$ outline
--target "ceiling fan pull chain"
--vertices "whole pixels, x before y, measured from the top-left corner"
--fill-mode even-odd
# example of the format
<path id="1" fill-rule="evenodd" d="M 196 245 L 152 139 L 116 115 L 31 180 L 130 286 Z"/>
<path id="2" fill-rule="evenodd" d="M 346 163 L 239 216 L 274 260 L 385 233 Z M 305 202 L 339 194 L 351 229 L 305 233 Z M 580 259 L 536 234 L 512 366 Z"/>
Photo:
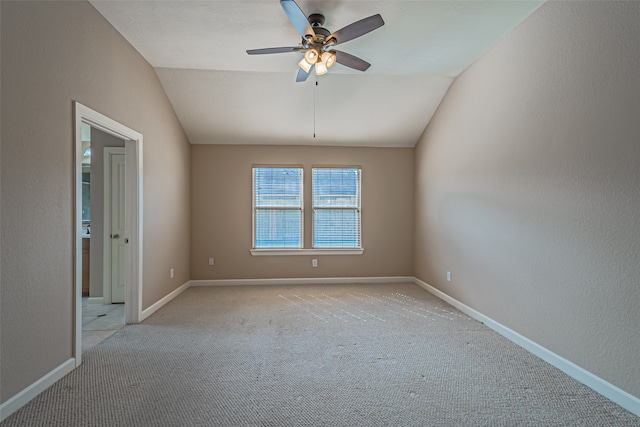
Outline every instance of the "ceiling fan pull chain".
<path id="1" fill-rule="evenodd" d="M 317 76 L 316 74 L 315 81 L 314 89 L 313 106 L 313 136 L 315 139 L 316 135 L 316 88 L 318 85 Z"/>

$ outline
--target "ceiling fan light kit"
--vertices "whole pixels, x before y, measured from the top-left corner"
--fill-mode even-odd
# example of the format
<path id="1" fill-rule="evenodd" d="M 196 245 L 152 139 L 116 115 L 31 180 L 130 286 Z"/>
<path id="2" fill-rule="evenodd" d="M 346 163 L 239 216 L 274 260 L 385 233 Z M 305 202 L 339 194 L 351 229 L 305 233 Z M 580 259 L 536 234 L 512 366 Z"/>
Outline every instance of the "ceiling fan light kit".
<path id="1" fill-rule="evenodd" d="M 293 52 L 303 52 L 304 56 L 298 64 L 299 69 L 296 81 L 301 82 L 306 80 L 313 68 L 317 75 L 323 75 L 338 62 L 343 65 L 360 71 L 364 71 L 369 68 L 370 64 L 362 59 L 341 51 L 335 50 L 333 46 L 355 39 L 384 25 L 384 21 L 379 14 L 368 17 L 353 23 L 333 33 L 323 27 L 325 19 L 322 14 L 314 13 L 306 17 L 294 0 L 280 0 L 280 4 L 291 22 L 302 38 L 300 46 L 257 49 L 247 50 L 248 55 Z"/>
<path id="2" fill-rule="evenodd" d="M 333 67 L 336 62 L 336 53 L 329 51 L 325 51 L 320 55 L 313 49 L 309 49 L 305 55 L 298 65 L 307 73 L 311 72 L 310 71 L 311 67 L 315 65 L 315 71 L 316 75 L 322 75 L 327 73 L 329 68 Z"/>

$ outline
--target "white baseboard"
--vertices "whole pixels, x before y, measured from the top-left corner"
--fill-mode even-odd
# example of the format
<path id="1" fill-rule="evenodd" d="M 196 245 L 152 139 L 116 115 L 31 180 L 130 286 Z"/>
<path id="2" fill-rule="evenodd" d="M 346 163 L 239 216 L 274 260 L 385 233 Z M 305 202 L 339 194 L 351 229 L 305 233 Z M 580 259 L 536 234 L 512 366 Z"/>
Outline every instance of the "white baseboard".
<path id="1" fill-rule="evenodd" d="M 75 359 L 71 358 L 66 361 L 14 396 L 0 405 L 0 423 L 45 390 L 70 372 L 75 368 Z"/>
<path id="2" fill-rule="evenodd" d="M 492 319 L 439 290 L 414 277 L 414 283 L 473 318 L 483 323 L 488 327 L 548 363 L 617 404 L 636 415 L 640 417 L 640 398 L 634 396 L 597 376 L 553 352 Z"/>
<path id="3" fill-rule="evenodd" d="M 89 297 L 87 301 L 87 304 L 103 304 L 104 302 L 104 301 L 103 297 Z"/>
<path id="4" fill-rule="evenodd" d="M 150 316 L 154 313 L 159 309 L 179 295 L 191 286 L 191 282 L 188 281 L 182 285 L 146 309 L 142 311 L 140 315 L 139 322 L 141 322 Z"/>
<path id="5" fill-rule="evenodd" d="M 342 277 L 308 278 L 288 278 L 266 279 L 233 279 L 211 280 L 191 280 L 191 286 L 232 286 L 265 285 L 300 285 L 323 284 L 358 284 L 381 283 L 413 283 L 414 278 L 410 276 L 392 276 L 388 277 Z"/>

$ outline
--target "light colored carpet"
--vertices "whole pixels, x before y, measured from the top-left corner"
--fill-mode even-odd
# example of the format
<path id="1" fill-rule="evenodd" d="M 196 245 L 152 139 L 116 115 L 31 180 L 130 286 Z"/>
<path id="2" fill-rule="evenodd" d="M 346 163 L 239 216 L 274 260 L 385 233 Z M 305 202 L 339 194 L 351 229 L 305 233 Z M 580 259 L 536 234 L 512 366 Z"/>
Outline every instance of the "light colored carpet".
<path id="1" fill-rule="evenodd" d="M 455 426 L 640 426 L 640 419 L 414 285 L 267 286 L 259 287 L 191 288 L 141 324 L 127 326 L 83 355 L 85 363 L 6 420 L 1 426 Z"/>

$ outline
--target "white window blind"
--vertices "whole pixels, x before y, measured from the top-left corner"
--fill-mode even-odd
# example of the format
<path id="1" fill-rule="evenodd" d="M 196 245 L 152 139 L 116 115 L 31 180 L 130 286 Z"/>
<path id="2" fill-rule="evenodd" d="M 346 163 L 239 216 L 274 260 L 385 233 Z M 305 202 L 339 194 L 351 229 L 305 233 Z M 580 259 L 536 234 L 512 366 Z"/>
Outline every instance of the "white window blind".
<path id="1" fill-rule="evenodd" d="M 361 169 L 354 167 L 348 168 L 313 168 L 312 173 L 313 209 L 313 248 L 361 248 Z"/>
<path id="2" fill-rule="evenodd" d="M 253 201 L 254 211 L 253 248 L 302 248 L 303 242 L 303 168 L 283 167 L 255 167 L 253 171 Z"/>

